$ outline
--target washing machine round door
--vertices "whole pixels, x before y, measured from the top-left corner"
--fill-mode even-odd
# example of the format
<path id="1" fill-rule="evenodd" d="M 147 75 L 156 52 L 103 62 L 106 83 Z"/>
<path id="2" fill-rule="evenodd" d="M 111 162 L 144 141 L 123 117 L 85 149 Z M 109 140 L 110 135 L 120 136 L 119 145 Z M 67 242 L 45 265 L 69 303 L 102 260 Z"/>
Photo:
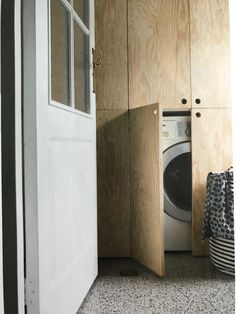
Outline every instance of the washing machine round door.
<path id="1" fill-rule="evenodd" d="M 169 215 L 174 218 L 182 221 L 191 222 L 192 218 L 192 176 L 191 153 L 191 146 L 190 142 L 183 142 L 175 145 L 171 147 L 164 151 L 164 206 L 165 212 Z"/>

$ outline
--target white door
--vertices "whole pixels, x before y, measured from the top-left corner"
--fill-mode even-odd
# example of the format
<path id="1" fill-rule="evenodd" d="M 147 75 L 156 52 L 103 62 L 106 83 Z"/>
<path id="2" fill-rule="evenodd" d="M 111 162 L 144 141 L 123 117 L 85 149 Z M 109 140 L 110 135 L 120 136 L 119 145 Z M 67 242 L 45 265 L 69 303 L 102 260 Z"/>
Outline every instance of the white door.
<path id="1" fill-rule="evenodd" d="M 95 97 L 92 91 L 92 47 L 94 47 L 94 0 L 23 0 L 24 50 L 24 147 L 25 193 L 26 255 L 26 268 L 27 314 L 75 314 L 97 275 L 97 220 L 96 197 L 96 132 Z"/>

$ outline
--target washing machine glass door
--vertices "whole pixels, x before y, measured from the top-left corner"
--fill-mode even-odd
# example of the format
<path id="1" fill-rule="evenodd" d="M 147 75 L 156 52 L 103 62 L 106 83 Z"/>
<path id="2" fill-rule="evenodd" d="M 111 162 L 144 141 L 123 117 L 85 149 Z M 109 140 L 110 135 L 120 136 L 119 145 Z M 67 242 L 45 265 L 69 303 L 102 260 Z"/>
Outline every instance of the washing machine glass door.
<path id="1" fill-rule="evenodd" d="M 175 145 L 167 149 L 164 153 L 164 204 L 165 212 L 171 216 L 182 221 L 190 222 L 192 217 L 192 177 L 191 154 L 191 147 L 190 142 L 183 142 Z"/>

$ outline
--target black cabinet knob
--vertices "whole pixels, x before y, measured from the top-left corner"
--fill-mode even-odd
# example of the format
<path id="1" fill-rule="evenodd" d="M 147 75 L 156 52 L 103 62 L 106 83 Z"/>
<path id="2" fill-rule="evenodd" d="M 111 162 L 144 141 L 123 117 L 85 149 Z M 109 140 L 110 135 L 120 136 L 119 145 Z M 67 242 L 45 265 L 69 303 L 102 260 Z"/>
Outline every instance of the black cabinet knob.
<path id="1" fill-rule="evenodd" d="M 201 101 L 198 97 L 196 100 L 195 98 L 195 103 L 198 104 L 202 103 L 201 102 Z"/>
<path id="2" fill-rule="evenodd" d="M 200 118 L 201 117 L 201 113 L 199 112 L 197 112 L 196 115 L 197 118 Z"/>
<path id="3" fill-rule="evenodd" d="M 187 104 L 187 99 L 184 98 L 181 100 L 182 104 Z"/>

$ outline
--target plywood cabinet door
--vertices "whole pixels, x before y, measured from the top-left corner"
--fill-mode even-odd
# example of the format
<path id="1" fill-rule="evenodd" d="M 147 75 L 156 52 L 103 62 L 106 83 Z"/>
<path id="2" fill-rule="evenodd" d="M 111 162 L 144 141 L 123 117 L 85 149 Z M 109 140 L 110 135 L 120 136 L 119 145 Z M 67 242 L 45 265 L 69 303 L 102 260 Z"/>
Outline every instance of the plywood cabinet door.
<path id="1" fill-rule="evenodd" d="M 231 106 L 230 101 L 230 60 L 229 37 L 229 15 L 228 0 L 190 0 L 191 46 L 191 74 L 192 96 L 192 108 L 226 108 Z"/>
<path id="2" fill-rule="evenodd" d="M 99 65 L 95 68 L 96 86 L 96 97 L 97 109 L 128 109 L 128 66 L 127 61 L 128 57 L 127 38 L 127 0 L 95 0 L 96 43 L 95 61 Z"/>
<path id="3" fill-rule="evenodd" d="M 128 111 L 122 110 L 97 110 L 97 151 L 98 195 L 98 248 L 100 257 L 123 257 L 130 256 L 130 189 L 129 166 L 129 145 L 128 122 Z"/>
<path id="4" fill-rule="evenodd" d="M 186 108 L 191 107 L 190 90 L 190 48 L 189 25 L 189 0 L 128 0 L 128 40 L 129 62 L 129 102 L 130 108 L 135 108 L 158 102 L 163 106 L 167 108 Z"/>
<path id="5" fill-rule="evenodd" d="M 208 252 L 208 245 L 206 241 L 202 243 L 202 231 L 205 199 L 206 193 L 206 183 L 208 172 L 219 172 L 224 171 L 232 165 L 232 150 L 231 109 L 193 109 L 192 112 L 192 185 L 193 191 L 192 200 L 193 204 L 192 213 L 192 232 L 192 249 L 193 255 L 197 256 L 206 255 Z"/>
<path id="6" fill-rule="evenodd" d="M 156 104 L 130 110 L 130 151 L 131 197 L 131 256 L 160 276 L 164 276 L 164 244 L 163 225 L 164 221 L 163 198 L 163 169 L 162 162 L 161 131 L 162 112 L 159 108 L 158 104 Z"/>

